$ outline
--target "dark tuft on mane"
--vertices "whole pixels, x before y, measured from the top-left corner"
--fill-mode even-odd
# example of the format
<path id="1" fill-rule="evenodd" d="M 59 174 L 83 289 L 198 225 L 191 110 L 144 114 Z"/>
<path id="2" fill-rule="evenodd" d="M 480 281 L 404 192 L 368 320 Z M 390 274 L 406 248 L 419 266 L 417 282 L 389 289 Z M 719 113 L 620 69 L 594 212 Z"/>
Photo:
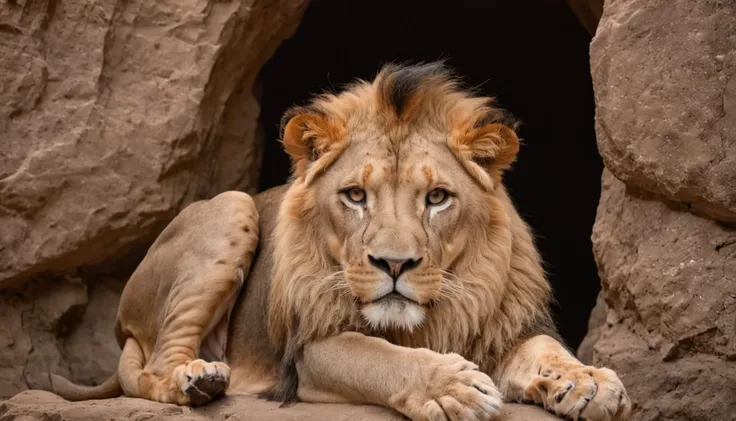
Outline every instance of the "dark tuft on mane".
<path id="1" fill-rule="evenodd" d="M 384 106 L 391 108 L 397 116 L 401 118 L 411 100 L 423 89 L 448 89 L 456 92 L 463 91 L 470 97 L 474 96 L 476 90 L 467 86 L 458 78 L 453 70 L 442 61 L 434 61 L 436 62 L 409 64 L 387 64 L 381 70 L 377 79 L 377 89 Z M 520 123 L 508 112 L 492 105 L 493 101 L 489 98 L 487 113 L 475 123 L 476 128 L 495 123 L 502 124 L 516 131 Z"/>
<path id="2" fill-rule="evenodd" d="M 378 87 L 379 91 L 386 104 L 394 109 L 396 115 L 400 116 L 409 101 L 422 85 L 425 82 L 431 79 L 438 81 L 447 82 L 454 80 L 454 73 L 449 67 L 445 66 L 444 62 L 438 61 L 439 62 L 411 64 L 387 64 L 382 69 L 380 83 Z"/>

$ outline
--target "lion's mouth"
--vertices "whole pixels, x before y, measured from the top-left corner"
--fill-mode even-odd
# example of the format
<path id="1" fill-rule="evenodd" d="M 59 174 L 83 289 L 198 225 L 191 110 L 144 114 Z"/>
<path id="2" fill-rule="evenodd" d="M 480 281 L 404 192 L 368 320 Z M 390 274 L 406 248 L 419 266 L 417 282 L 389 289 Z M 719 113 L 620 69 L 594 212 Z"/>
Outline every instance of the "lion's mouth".
<path id="1" fill-rule="evenodd" d="M 422 305 L 396 291 L 393 291 L 369 303 L 366 303 L 360 310 L 363 317 L 372 328 L 379 329 L 397 328 L 407 330 L 411 332 L 414 328 L 422 324 L 426 316 L 427 309 Z"/>
<path id="2" fill-rule="evenodd" d="M 403 295 L 397 291 L 393 291 L 376 299 L 370 302 L 364 303 L 364 305 L 377 304 L 386 304 L 384 305 L 393 304 L 398 304 L 405 305 L 409 303 L 420 305 L 422 305 L 414 300 Z"/>

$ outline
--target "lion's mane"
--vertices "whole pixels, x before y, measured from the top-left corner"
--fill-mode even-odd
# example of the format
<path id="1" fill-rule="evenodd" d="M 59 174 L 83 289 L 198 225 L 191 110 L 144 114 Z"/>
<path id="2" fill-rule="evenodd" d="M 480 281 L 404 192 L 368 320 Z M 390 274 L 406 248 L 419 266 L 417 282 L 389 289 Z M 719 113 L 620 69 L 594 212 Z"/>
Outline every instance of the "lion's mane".
<path id="1" fill-rule="evenodd" d="M 469 237 L 467 248 L 453 270 L 463 289 L 463 294 L 447 297 L 443 305 L 434 307 L 423 325 L 411 331 L 376 331 L 364 322 L 353 298 L 333 287 L 340 268 L 325 249 L 318 247 L 321 227 L 315 224 L 316 195 L 312 183 L 347 146 L 346 126 L 351 119 L 379 119 L 392 131 L 399 133 L 427 123 L 453 132 L 448 144 L 460 158 L 468 152 L 462 137 L 479 135 L 471 132 L 484 124 L 498 122 L 512 128 L 516 126 L 503 111 L 493 106 L 493 99 L 475 96 L 463 88 L 441 63 L 417 66 L 385 66 L 373 83 L 358 81 L 341 93 L 321 95 L 305 107 L 299 107 L 286 114 L 282 126 L 296 115 L 306 113 L 322 116 L 328 124 L 328 132 L 315 137 L 314 142 L 329 142 L 329 149 L 317 143 L 316 147 L 329 151 L 310 165 L 305 162 L 295 162 L 295 175 L 281 205 L 275 234 L 274 269 L 269 299 L 268 328 L 273 345 L 284 351 L 280 382 L 266 396 L 283 401 L 295 400 L 297 382 L 295 360 L 306 343 L 350 330 L 385 338 L 398 345 L 429 348 L 438 352 L 456 352 L 477 363 L 483 370 L 491 375 L 507 353 L 525 339 L 537 334 L 557 336 L 549 313 L 550 289 L 529 228 L 519 216 L 501 182 L 501 173 L 512 163 L 519 145 L 499 145 L 498 138 L 490 138 L 484 156 L 473 157 L 487 171 L 474 175 L 488 187 L 483 198 L 492 217 L 491 225 L 472 224 L 476 229 Z M 297 147 L 285 142 L 285 149 Z"/>

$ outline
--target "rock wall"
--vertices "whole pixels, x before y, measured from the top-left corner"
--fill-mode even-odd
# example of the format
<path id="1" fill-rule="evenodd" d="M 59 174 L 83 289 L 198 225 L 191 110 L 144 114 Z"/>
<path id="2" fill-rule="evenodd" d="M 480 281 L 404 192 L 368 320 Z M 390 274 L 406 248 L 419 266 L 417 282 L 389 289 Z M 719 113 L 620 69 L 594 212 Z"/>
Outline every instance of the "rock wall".
<path id="1" fill-rule="evenodd" d="M 593 348 L 593 362 L 614 368 L 621 376 L 635 405 L 634 420 L 698 421 L 731 419 L 736 409 L 736 240 L 736 230 L 690 213 L 686 206 L 625 185 L 608 172 L 604 175 L 603 192 L 593 236 L 594 250 L 602 277 L 604 296 L 608 307 L 606 321 Z"/>
<path id="2" fill-rule="evenodd" d="M 118 291 L 124 278 L 89 281 L 76 272 L 82 266 L 119 266 L 124 258 L 145 248 L 175 214 L 190 202 L 230 189 L 253 191 L 257 185 L 261 149 L 258 122 L 257 74 L 279 44 L 296 29 L 307 0 L 124 0 L 0 0 L 0 397 L 7 397 L 26 388 L 27 374 L 49 368 L 88 383 L 113 370 L 117 346 L 109 347 Z M 106 367 L 91 367 L 90 354 Z"/>
<path id="3" fill-rule="evenodd" d="M 111 278 L 100 279 L 95 282 L 85 282 L 78 277 L 65 276 L 56 278 L 31 280 L 21 291 L 6 291 L 0 294 L 0 399 L 9 397 L 33 384 L 39 385 L 49 380 L 38 375 L 42 372 L 57 372 L 86 384 L 98 384 L 114 371 L 117 364 L 120 351 L 113 334 L 118 302 L 124 283 Z"/>
<path id="4" fill-rule="evenodd" d="M 619 179 L 627 183 L 662 195 L 669 200 L 688 203 L 695 211 L 715 220 L 736 222 L 736 60 L 736 3 L 730 0 L 608 0 L 591 47 L 591 67 L 597 106 L 596 128 L 599 148 L 607 168 Z"/>
<path id="5" fill-rule="evenodd" d="M 6 257 L 0 266 L 0 288 L 43 271 L 59 271 L 108 260 L 125 252 L 133 243 L 150 238 L 188 202 L 227 189 L 253 190 L 259 169 L 258 104 L 253 90 L 257 73 L 279 44 L 298 25 L 304 1 L 124 0 L 64 1 L 46 0 L 5 2 L 0 9 L 0 87 L 0 131 L 2 135 L 0 166 L 0 249 Z"/>
<path id="6" fill-rule="evenodd" d="M 602 300 L 593 314 L 605 314 L 605 318 L 591 319 L 591 331 L 579 353 L 581 357 L 617 370 L 627 387 L 634 404 L 633 420 L 701 421 L 733 419 L 736 408 L 736 198 L 736 23 L 736 3 L 728 0 L 608 0 L 591 47 L 591 66 L 597 105 L 596 126 L 599 148 L 607 168 L 603 176 L 603 190 L 593 234 L 594 251 L 603 285 Z"/>

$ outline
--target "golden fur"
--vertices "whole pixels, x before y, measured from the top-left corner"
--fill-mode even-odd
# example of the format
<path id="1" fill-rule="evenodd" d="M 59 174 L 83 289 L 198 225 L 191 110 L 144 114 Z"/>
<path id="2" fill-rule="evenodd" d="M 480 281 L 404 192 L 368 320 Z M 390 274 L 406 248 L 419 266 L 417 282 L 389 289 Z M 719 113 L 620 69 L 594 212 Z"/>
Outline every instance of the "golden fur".
<path id="1" fill-rule="evenodd" d="M 475 253 L 462 253 L 453 267 L 453 274 L 470 293 L 445 295 L 427 322 L 413 332 L 382 332 L 407 346 L 422 346 L 442 352 L 460 352 L 482 366 L 491 364 L 510 347 L 514 347 L 526 329 L 553 333 L 547 307 L 550 289 L 527 227 L 515 211 L 500 181 L 500 172 L 509 166 L 518 151 L 518 139 L 511 129 L 494 120 L 505 118 L 499 110 L 492 108 L 490 99 L 472 97 L 456 89 L 456 83 L 438 66 L 423 79 L 422 87 L 399 114 L 387 99 L 393 79 L 400 70 L 388 66 L 373 84 L 361 81 L 339 95 L 324 95 L 298 113 L 285 127 L 284 145 L 294 159 L 298 177 L 293 182 L 284 199 L 275 233 L 274 272 L 269 311 L 269 330 L 278 348 L 286 347 L 287 338 L 293 338 L 297 346 L 349 329 L 373 334 L 356 312 L 352 296 L 335 287 L 336 259 L 326 238 L 324 225 L 316 223 L 319 211 L 314 180 L 349 146 L 348 132 L 387 133 L 376 147 L 397 150 L 416 130 L 429 133 L 444 142 L 444 133 L 450 134 L 446 145 L 457 154 L 463 166 L 479 184 L 477 202 L 489 212 L 462 228 L 476 227 L 478 232 L 464 234 L 464 247 Z M 477 127 L 490 116 L 492 123 Z M 361 162 L 351 162 L 345 167 L 353 168 Z M 473 335 L 480 335 L 476 341 L 468 342 Z M 307 143 L 317 152 L 312 155 Z M 313 155 L 320 157 L 308 164 Z"/>
<path id="2" fill-rule="evenodd" d="M 323 94 L 308 105 L 289 110 L 282 121 L 282 141 L 294 164 L 294 176 L 280 199 L 278 215 L 261 215 L 261 237 L 261 252 L 232 313 L 225 358 L 233 375 L 217 374 L 229 381 L 228 394 L 260 392 L 273 400 L 292 401 L 372 403 L 391 407 L 415 420 L 492 419 L 498 415 L 502 399 L 535 402 L 560 415 L 594 421 L 626 420 L 631 406 L 623 386 L 613 371 L 581 365 L 557 340 L 548 307 L 551 292 L 529 229 L 518 215 L 502 184 L 502 175 L 515 159 L 519 145 L 513 121 L 487 98 L 477 97 L 462 88 L 444 67 L 437 63 L 417 66 L 385 66 L 373 82 L 358 81 L 339 94 Z M 138 378 L 138 390 L 124 388 L 126 394 L 185 404 L 193 392 L 183 373 L 201 351 L 195 340 L 186 352 L 167 356 L 172 362 L 158 366 L 159 372 L 121 365 L 117 376 Z M 173 331 L 155 320 L 137 322 L 146 329 L 127 328 L 123 358 L 130 354 L 127 343 L 142 344 L 160 336 L 175 341 L 187 324 L 212 325 L 205 316 L 184 317 L 185 309 L 170 318 L 181 329 Z M 210 312 L 230 315 L 230 307 L 215 300 L 207 304 Z M 243 243 L 220 251 L 252 253 L 255 245 Z M 144 348 L 140 362 L 159 359 L 160 352 Z M 249 270 L 250 260 L 246 258 L 233 269 Z M 201 329 L 189 332 L 199 340 L 208 333 Z M 208 391 L 207 398 L 221 392 L 222 383 Z M 259 213 L 252 208 L 243 214 L 252 219 Z M 174 303 L 188 299 L 182 295 L 165 300 Z M 78 396 L 102 395 L 99 388 L 82 395 Z M 176 255 L 171 261 L 186 261 L 187 257 Z"/>

